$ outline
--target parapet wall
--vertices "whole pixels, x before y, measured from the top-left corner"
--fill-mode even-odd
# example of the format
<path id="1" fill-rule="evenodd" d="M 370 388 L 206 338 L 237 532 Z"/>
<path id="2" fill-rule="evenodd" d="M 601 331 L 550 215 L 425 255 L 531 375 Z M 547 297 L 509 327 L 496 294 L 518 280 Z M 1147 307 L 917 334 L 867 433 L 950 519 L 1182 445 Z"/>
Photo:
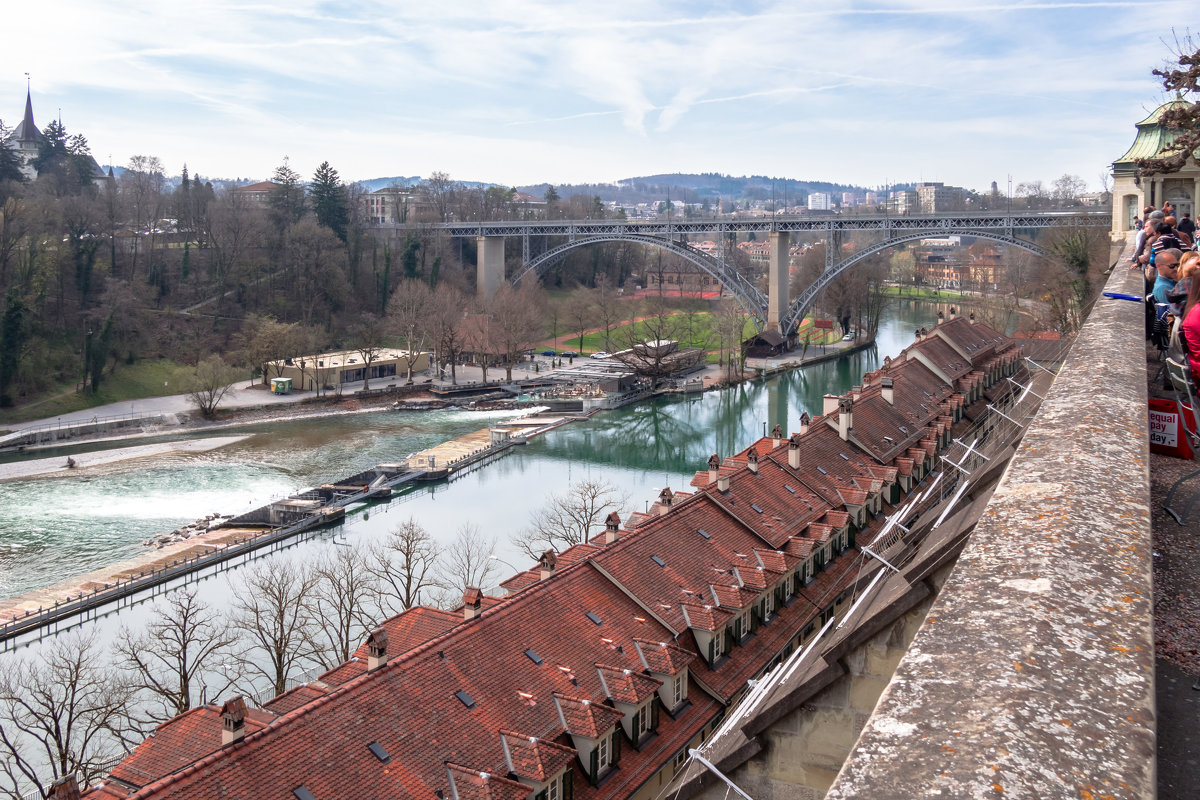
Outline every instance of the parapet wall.
<path id="1" fill-rule="evenodd" d="M 1155 711 L 1146 383 L 1143 308 L 1138 302 L 1099 299 L 970 540 L 828 794 L 829 800 L 896 798 L 1149 798 L 1155 795 Z M 1142 277 L 1119 261 L 1105 289 L 1141 295 Z"/>

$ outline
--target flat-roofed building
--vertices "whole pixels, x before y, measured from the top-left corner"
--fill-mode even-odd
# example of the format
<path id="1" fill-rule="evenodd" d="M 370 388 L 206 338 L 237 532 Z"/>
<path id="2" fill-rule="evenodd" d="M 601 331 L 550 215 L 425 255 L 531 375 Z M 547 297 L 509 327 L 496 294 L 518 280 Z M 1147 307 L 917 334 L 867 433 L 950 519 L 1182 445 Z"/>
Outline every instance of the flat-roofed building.
<path id="1" fill-rule="evenodd" d="M 269 362 L 268 370 L 272 377 L 290 378 L 297 389 L 309 391 L 332 388 L 342 384 L 368 380 L 389 380 L 394 383 L 398 379 L 406 379 L 410 366 L 414 374 L 430 368 L 429 354 L 425 352 L 415 352 L 397 349 L 382 349 L 367 367 L 360 351 L 352 350 L 302 356 Z"/>

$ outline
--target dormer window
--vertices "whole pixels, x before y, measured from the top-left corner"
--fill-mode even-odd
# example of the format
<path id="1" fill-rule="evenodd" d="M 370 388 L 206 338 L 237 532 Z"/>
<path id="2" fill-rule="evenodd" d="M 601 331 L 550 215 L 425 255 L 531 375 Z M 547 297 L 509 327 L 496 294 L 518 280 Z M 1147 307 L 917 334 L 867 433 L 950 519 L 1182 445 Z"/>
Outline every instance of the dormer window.
<path id="1" fill-rule="evenodd" d="M 686 671 L 676 675 L 672 678 L 671 684 L 672 710 L 677 709 L 686 697 Z"/>
<path id="2" fill-rule="evenodd" d="M 775 596 L 773 592 L 768 592 L 763 596 L 762 605 L 762 621 L 765 622 L 770 619 L 775 609 Z"/>
<path id="3" fill-rule="evenodd" d="M 649 733 L 657 728 L 657 709 L 652 700 L 636 710 L 632 718 L 630 726 L 631 739 L 636 747 Z"/>
<path id="4" fill-rule="evenodd" d="M 534 795 L 534 800 L 572 800 L 573 794 L 573 773 L 571 769 L 566 769 L 550 780 L 543 789 Z"/>
<path id="5" fill-rule="evenodd" d="M 708 649 L 708 662 L 711 667 L 715 667 L 716 662 L 724 655 L 726 647 L 725 632 L 723 628 L 713 632 Z"/>

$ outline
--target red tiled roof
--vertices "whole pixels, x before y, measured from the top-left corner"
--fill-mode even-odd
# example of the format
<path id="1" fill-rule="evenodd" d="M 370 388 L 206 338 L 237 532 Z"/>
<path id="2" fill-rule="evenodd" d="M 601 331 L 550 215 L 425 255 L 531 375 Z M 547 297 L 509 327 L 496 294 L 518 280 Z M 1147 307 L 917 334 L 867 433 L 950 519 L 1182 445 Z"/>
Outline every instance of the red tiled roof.
<path id="1" fill-rule="evenodd" d="M 577 736 L 593 739 L 599 738 L 616 724 L 624 717 L 624 713 L 610 706 L 585 699 L 570 696 L 555 692 L 553 698 L 559 710 L 561 723 L 568 733 Z"/>
<path id="2" fill-rule="evenodd" d="M 264 709 L 279 715 L 288 713 L 328 693 L 328 688 L 318 681 L 310 683 L 298 685 L 262 705 Z"/>
<path id="3" fill-rule="evenodd" d="M 540 783 L 544 783 L 571 765 L 578 752 L 573 748 L 535 737 L 522 735 L 511 731 L 501 730 L 499 734 L 506 753 L 510 771 L 517 777 Z"/>
<path id="4" fill-rule="evenodd" d="M 609 696 L 613 701 L 637 705 L 652 697 L 661 686 L 662 681 L 627 668 L 620 668 L 607 665 L 597 664 L 596 669 Z"/>
<path id="5" fill-rule="evenodd" d="M 695 654 L 669 641 L 653 642 L 641 639 L 635 639 L 634 643 L 646 669 L 655 673 L 671 675 L 676 675 L 698 657 Z"/>
<path id="6" fill-rule="evenodd" d="M 471 769 L 451 762 L 446 762 L 445 767 L 451 786 L 450 800 L 528 800 L 530 792 L 529 787 L 519 782 L 483 771 Z"/>
<path id="7" fill-rule="evenodd" d="M 714 606 L 689 601 L 680 604 L 681 611 L 685 616 L 687 627 L 708 631 L 715 631 L 721 629 L 724 625 L 733 615 L 728 612 Z"/>

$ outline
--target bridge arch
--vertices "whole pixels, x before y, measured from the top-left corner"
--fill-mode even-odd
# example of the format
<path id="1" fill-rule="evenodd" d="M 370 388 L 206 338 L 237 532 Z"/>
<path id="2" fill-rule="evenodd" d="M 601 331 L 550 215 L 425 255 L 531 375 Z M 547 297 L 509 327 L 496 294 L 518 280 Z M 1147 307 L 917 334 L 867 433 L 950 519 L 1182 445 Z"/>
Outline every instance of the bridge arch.
<path id="1" fill-rule="evenodd" d="M 818 279 L 798 295 L 790 305 L 781 327 L 785 331 L 792 330 L 801 320 L 814 303 L 820 292 L 845 272 L 868 257 L 898 244 L 930 238 L 934 234 L 942 236 L 957 235 L 988 239 L 1000 243 L 1020 248 L 1039 256 L 1048 256 L 1047 250 L 1036 244 L 1008 234 L 967 228 L 948 228 L 936 231 L 924 231 L 897 235 L 874 244 L 838 263 L 827 267 Z M 827 249 L 830 243 L 826 238 Z M 827 265 L 829 255 L 827 250 Z"/>
<path id="2" fill-rule="evenodd" d="M 530 272 L 540 277 L 553 265 L 564 258 L 571 250 L 588 245 L 608 241 L 619 241 L 658 247 L 680 256 L 717 280 L 737 301 L 754 322 L 760 332 L 765 326 L 767 299 L 765 295 L 729 263 L 692 248 L 685 243 L 646 234 L 616 233 L 603 233 L 576 238 L 555 247 L 529 261 L 512 279 L 512 285 L 517 286 Z"/>

